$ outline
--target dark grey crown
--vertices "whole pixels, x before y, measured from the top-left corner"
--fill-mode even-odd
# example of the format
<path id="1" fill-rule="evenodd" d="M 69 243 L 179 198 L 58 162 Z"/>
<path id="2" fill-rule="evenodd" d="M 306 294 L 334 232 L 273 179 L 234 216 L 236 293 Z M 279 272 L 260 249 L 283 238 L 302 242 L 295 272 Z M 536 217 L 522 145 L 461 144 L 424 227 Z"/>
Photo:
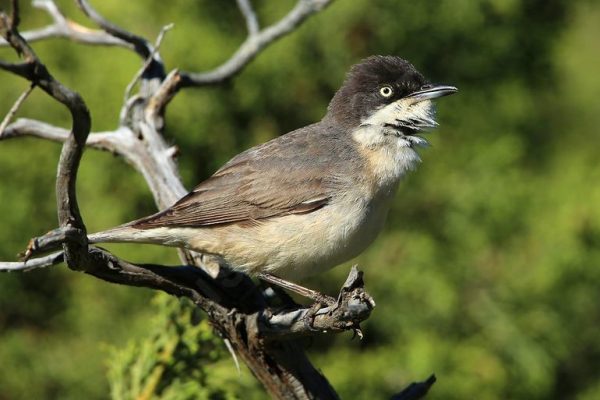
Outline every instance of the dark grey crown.
<path id="1" fill-rule="evenodd" d="M 419 90 L 428 83 L 412 64 L 402 58 L 394 56 L 370 56 L 352 67 L 346 77 L 342 86 L 337 92 L 329 104 L 327 118 L 331 118 L 347 129 L 357 127 L 362 119 L 367 117 L 374 111 L 384 105 L 395 101 Z M 382 97 L 379 89 L 385 85 L 390 85 L 393 89 L 393 95 L 389 97 Z"/>

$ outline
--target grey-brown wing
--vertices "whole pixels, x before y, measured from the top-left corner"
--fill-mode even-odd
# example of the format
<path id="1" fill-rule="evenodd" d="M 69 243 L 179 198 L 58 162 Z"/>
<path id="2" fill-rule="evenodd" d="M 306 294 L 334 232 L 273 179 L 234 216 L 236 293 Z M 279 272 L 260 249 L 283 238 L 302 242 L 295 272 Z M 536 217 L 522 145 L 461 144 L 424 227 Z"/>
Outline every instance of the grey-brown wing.
<path id="1" fill-rule="evenodd" d="M 319 182 L 282 182 L 284 185 L 274 185 L 274 182 L 259 177 L 255 182 L 233 183 L 229 186 L 225 186 L 218 178 L 211 178 L 209 183 L 216 183 L 216 187 L 207 187 L 203 185 L 183 198 L 170 208 L 153 216 L 138 221 L 133 225 L 140 228 L 149 228 L 165 226 L 206 226 L 245 222 L 250 223 L 274 217 L 291 214 L 308 213 L 324 206 L 329 202 L 330 198 Z M 264 187 L 265 182 L 270 186 Z"/>
<path id="2" fill-rule="evenodd" d="M 134 226 L 142 229 L 165 226 L 207 226 L 237 223 L 253 223 L 270 218 L 286 215 L 312 212 L 328 204 L 338 185 L 336 177 L 329 173 L 320 158 L 305 153 L 313 147 L 306 143 L 299 143 L 306 147 L 297 147 L 294 155 L 267 142 L 263 147 L 249 151 L 235 158 L 171 207 L 162 212 L 135 222 Z"/>

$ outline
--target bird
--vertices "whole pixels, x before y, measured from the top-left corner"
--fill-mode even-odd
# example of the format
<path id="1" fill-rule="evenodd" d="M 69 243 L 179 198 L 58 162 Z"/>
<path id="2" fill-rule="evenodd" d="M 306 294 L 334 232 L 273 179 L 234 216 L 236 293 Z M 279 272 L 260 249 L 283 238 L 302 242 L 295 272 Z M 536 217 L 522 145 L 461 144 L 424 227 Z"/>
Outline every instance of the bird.
<path id="1" fill-rule="evenodd" d="M 251 275 L 269 275 L 287 281 L 296 281 L 326 271 L 355 257 L 372 243 L 382 229 L 399 184 L 403 177 L 421 162 L 417 149 L 428 144 L 422 133 L 436 127 L 434 99 L 458 92 L 454 86 L 432 84 L 409 62 L 397 56 L 371 56 L 352 66 L 339 89 L 332 98 L 323 117 L 320 121 L 285 134 L 238 154 L 169 208 L 149 216 L 89 236 L 90 243 L 125 242 L 149 243 L 183 248 L 216 257 L 220 264 Z"/>

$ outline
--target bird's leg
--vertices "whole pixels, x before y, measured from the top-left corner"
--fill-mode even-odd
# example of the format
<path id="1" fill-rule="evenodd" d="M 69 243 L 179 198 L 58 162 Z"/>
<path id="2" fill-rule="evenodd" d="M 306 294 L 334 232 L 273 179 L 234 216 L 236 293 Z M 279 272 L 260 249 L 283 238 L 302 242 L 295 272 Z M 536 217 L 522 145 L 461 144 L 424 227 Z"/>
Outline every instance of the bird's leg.
<path id="1" fill-rule="evenodd" d="M 281 302 L 283 307 L 290 307 L 290 308 L 299 306 L 285 289 L 277 285 L 268 282 L 264 280 L 259 280 L 263 286 L 263 295 L 267 300 L 271 300 L 276 295 L 277 299 Z"/>
<path id="2" fill-rule="evenodd" d="M 309 298 L 320 304 L 328 307 L 333 306 L 337 304 L 337 300 L 335 298 L 328 296 L 316 291 L 299 285 L 289 281 L 283 279 L 268 273 L 258 273 L 258 278 L 269 283 L 273 284 L 296 293 L 304 297 Z"/>

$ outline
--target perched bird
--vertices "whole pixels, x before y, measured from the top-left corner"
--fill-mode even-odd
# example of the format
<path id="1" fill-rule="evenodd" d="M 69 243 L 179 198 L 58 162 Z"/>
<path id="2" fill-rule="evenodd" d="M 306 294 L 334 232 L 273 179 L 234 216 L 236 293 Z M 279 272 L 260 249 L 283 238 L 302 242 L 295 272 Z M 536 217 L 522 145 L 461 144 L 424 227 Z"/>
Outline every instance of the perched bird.
<path id="1" fill-rule="evenodd" d="M 281 278 L 294 280 L 327 270 L 358 255 L 373 241 L 382 228 L 399 182 L 408 171 L 414 169 L 421 159 L 414 149 L 427 143 L 418 133 L 437 125 L 431 100 L 457 92 L 456 87 L 430 84 L 409 62 L 395 56 L 372 56 L 353 66 L 328 106 L 327 112 L 321 121 L 286 134 L 245 151 L 233 158 L 215 173 L 168 209 L 110 230 L 90 235 L 90 242 L 139 242 L 181 247 L 217 257 L 220 262 L 232 268 L 251 274 L 272 274 Z"/>

